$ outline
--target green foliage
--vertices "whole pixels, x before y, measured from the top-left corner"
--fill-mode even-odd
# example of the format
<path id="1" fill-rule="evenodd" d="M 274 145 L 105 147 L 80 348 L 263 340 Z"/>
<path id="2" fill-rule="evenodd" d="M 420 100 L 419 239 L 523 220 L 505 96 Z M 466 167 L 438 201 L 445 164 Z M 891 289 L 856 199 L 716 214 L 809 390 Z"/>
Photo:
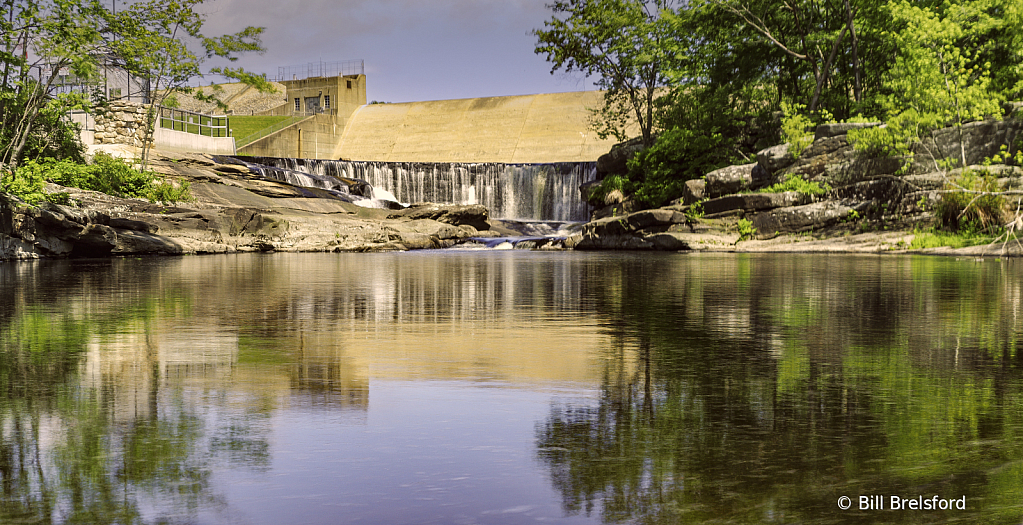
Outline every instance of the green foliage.
<path id="1" fill-rule="evenodd" d="M 755 238 L 757 232 L 751 221 L 745 218 L 740 218 L 737 222 L 736 227 L 739 234 L 739 238 L 737 242 L 748 240 Z"/>
<path id="2" fill-rule="evenodd" d="M 808 181 L 801 177 L 793 176 L 784 181 L 758 190 L 758 193 L 778 193 L 792 191 L 807 195 L 822 195 L 831 190 L 830 184 Z"/>
<path id="3" fill-rule="evenodd" d="M 999 195 L 976 193 L 969 193 L 955 190 L 964 190 L 976 192 L 998 192 L 998 184 L 995 176 L 989 173 L 968 170 L 945 186 L 945 190 L 953 190 L 951 193 L 944 193 L 935 210 L 940 227 L 950 231 L 970 235 L 996 232 L 1000 227 L 1005 217 L 1007 204 L 1005 198 Z"/>
<path id="4" fill-rule="evenodd" d="M 1007 145 L 1004 144 L 1000 146 L 1000 152 L 991 157 L 985 159 L 982 165 L 987 166 L 997 164 L 1018 165 L 1023 165 L 1023 149 L 1017 149 L 1015 154 L 1010 153 Z"/>
<path id="5" fill-rule="evenodd" d="M 119 12 L 106 14 L 106 22 L 117 38 L 109 43 L 112 52 L 121 59 L 129 72 L 150 79 L 150 94 L 155 104 L 160 105 L 170 96 L 177 92 L 190 93 L 199 100 L 210 101 L 223 105 L 215 92 L 207 95 L 200 90 L 194 90 L 186 86 L 195 78 L 203 76 L 203 64 L 208 60 L 217 57 L 235 61 L 240 53 L 265 51 L 260 40 L 263 28 L 249 27 L 235 34 L 209 38 L 202 31 L 207 15 L 198 10 L 207 0 L 182 0 L 170 2 L 162 0 L 146 0 L 131 4 Z M 217 67 L 209 71 L 253 86 L 262 92 L 270 92 L 274 89 L 264 75 L 253 74 L 239 68 Z M 155 111 L 151 108 L 147 116 L 147 137 L 143 151 L 143 168 L 147 164 L 151 134 L 156 121 Z"/>
<path id="6" fill-rule="evenodd" d="M 719 134 L 701 133 L 688 129 L 674 128 L 659 135 L 655 143 L 650 147 L 640 152 L 628 161 L 628 180 L 632 183 L 624 188 L 627 193 L 633 193 L 637 201 L 652 207 L 661 206 L 683 195 L 685 181 L 700 178 L 708 172 L 728 164 L 731 160 L 728 156 L 724 138 Z"/>
<path id="7" fill-rule="evenodd" d="M 813 124 L 809 117 L 805 116 L 805 105 L 799 104 L 790 105 L 783 102 L 781 103 L 783 114 L 781 129 L 782 142 L 789 144 L 789 154 L 797 159 L 813 140 L 813 134 L 809 132 Z"/>
<path id="8" fill-rule="evenodd" d="M 913 108 L 909 108 L 889 118 L 887 123 L 883 126 L 863 128 L 850 130 L 847 135 L 849 142 L 853 144 L 855 149 L 868 155 L 878 157 L 882 156 L 893 157 L 909 155 L 913 146 L 920 141 L 920 138 L 926 131 L 940 127 L 940 121 L 935 114 L 922 114 Z"/>
<path id="9" fill-rule="evenodd" d="M 911 249 L 925 249 L 945 247 L 954 248 L 960 248 L 979 245 L 989 244 L 995 240 L 995 236 L 985 235 L 973 231 L 969 232 L 949 232 L 932 230 L 924 232 L 916 232 L 912 241 L 909 247 Z"/>
<path id="10" fill-rule="evenodd" d="M 33 188 L 38 187 L 39 193 L 47 180 L 59 185 L 101 192 L 125 198 L 142 198 L 165 203 L 191 200 L 188 182 L 176 186 L 169 182 L 159 180 L 152 171 L 136 169 L 126 162 L 99 151 L 94 158 L 93 164 L 87 165 L 65 160 L 45 159 L 41 161 L 28 160 L 18 168 L 16 180 L 23 181 L 21 186 L 10 193 L 23 192 L 36 199 Z M 53 197 L 57 199 L 67 199 L 66 193 L 63 197 Z"/>
<path id="11" fill-rule="evenodd" d="M 704 216 L 705 212 L 702 201 L 691 204 L 684 212 L 685 216 L 689 222 L 694 222 L 698 220 Z"/>
<path id="12" fill-rule="evenodd" d="M 587 201 L 596 206 L 600 206 L 606 204 L 606 198 L 611 192 L 616 191 L 624 193 L 633 189 L 627 176 L 615 174 L 609 174 L 602 179 L 601 183 L 592 189 Z"/>
<path id="13" fill-rule="evenodd" d="M 1001 114 L 999 104 L 1005 95 L 994 87 L 985 36 L 1002 23 L 991 11 L 1002 3 L 998 0 L 970 0 L 929 6 L 902 1 L 889 3 L 886 9 L 898 30 L 885 33 L 895 45 L 895 59 L 891 69 L 885 73 L 884 94 L 877 94 L 878 105 L 887 115 L 887 125 L 882 128 L 868 128 L 849 132 L 849 139 L 859 151 L 878 156 L 905 156 L 933 130 L 947 126 L 961 128 L 964 123 Z M 955 158 L 960 164 L 966 164 L 965 150 L 961 147 L 959 151 L 934 151 L 938 156 Z"/>
<path id="14" fill-rule="evenodd" d="M 95 74 L 96 58 L 102 43 L 98 13 L 102 11 L 98 4 L 76 0 L 12 0 L 5 3 L 4 16 L 0 17 L 0 51 L 0 69 L 4 78 L 0 83 L 0 161 L 14 169 L 26 157 L 56 155 L 81 158 L 81 149 L 74 127 L 61 119 L 69 109 L 82 106 L 85 98 L 80 94 L 57 94 L 55 89 L 59 71 L 65 69 L 74 76 L 87 80 Z M 30 34 L 30 48 L 23 53 L 13 52 L 18 45 L 23 45 Z"/>
<path id="15" fill-rule="evenodd" d="M 34 205 L 46 200 L 46 195 L 43 189 L 46 183 L 45 178 L 38 173 L 19 169 L 13 172 L 7 171 L 0 171 L 0 193 L 5 193 L 13 195 L 29 204 Z"/>
<path id="16" fill-rule="evenodd" d="M 655 99 L 659 97 L 658 89 L 668 83 L 664 72 L 669 56 L 669 46 L 674 36 L 667 21 L 660 15 L 673 4 L 668 0 L 556 0 L 547 6 L 556 14 L 544 24 L 544 28 L 532 31 L 537 40 L 534 53 L 544 55 L 552 65 L 552 72 L 562 69 L 569 73 L 577 71 L 595 79 L 595 84 L 604 91 L 604 104 L 592 113 L 592 125 L 601 138 L 614 137 L 621 141 L 626 140 L 630 121 L 638 125 L 645 144 L 649 146 L 653 141 Z"/>

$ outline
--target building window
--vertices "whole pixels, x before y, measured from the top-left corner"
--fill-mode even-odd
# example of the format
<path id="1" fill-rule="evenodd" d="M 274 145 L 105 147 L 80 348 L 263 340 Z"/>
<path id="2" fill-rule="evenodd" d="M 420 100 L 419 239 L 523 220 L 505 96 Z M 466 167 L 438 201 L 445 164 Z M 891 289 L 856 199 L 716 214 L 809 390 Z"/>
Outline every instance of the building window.
<path id="1" fill-rule="evenodd" d="M 294 101 L 295 106 L 295 110 L 296 112 L 301 110 L 301 107 L 300 98 L 295 98 Z"/>
<path id="2" fill-rule="evenodd" d="M 330 109 L 330 96 L 328 95 L 324 95 L 324 109 Z"/>
<path id="3" fill-rule="evenodd" d="M 110 88 L 109 97 L 107 98 L 112 99 L 117 99 L 121 98 L 121 88 Z"/>
<path id="4" fill-rule="evenodd" d="M 346 81 L 347 85 L 347 89 L 352 89 L 352 81 L 350 80 L 348 80 Z"/>

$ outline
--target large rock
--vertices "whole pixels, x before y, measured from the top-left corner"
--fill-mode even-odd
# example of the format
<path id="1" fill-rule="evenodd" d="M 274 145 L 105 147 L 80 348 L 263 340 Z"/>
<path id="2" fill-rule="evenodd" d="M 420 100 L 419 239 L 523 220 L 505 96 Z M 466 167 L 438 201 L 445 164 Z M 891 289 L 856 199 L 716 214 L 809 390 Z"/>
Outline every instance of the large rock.
<path id="1" fill-rule="evenodd" d="M 757 163 L 769 176 L 793 164 L 795 159 L 790 153 L 790 145 L 787 143 L 760 150 L 756 155 Z"/>
<path id="2" fill-rule="evenodd" d="M 482 231 L 490 229 L 488 211 L 485 206 L 479 204 L 469 205 L 446 205 L 430 203 L 417 203 L 406 209 L 388 215 L 388 219 L 408 219 L 412 220 L 429 219 L 457 226 L 468 225 Z"/>
<path id="3" fill-rule="evenodd" d="M 752 173 L 756 163 L 749 164 L 730 166 L 713 171 L 707 174 L 705 178 L 706 182 L 706 193 L 707 197 L 714 198 L 735 193 L 750 188 L 753 180 Z"/>
<path id="4" fill-rule="evenodd" d="M 754 193 L 730 195 L 709 200 L 703 203 L 704 214 L 711 215 L 735 210 L 750 211 L 757 211 L 790 206 L 797 206 L 809 203 L 812 198 L 808 195 L 792 191 L 779 193 Z"/>
<path id="5" fill-rule="evenodd" d="M 685 182 L 683 190 L 682 204 L 689 205 L 695 203 L 704 199 L 706 188 L 706 180 L 702 179 L 693 179 Z"/>
<path id="6" fill-rule="evenodd" d="M 613 146 L 609 153 L 602 155 L 597 159 L 597 175 L 599 179 L 609 174 L 624 174 L 628 171 L 627 162 L 637 153 L 645 149 L 642 139 L 642 137 L 637 137 Z"/>

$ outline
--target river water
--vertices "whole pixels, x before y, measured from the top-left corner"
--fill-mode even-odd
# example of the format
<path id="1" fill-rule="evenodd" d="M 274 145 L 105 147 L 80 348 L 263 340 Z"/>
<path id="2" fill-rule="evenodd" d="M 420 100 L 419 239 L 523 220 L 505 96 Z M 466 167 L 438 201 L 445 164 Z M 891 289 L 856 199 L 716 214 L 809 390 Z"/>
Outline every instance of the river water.
<path id="1" fill-rule="evenodd" d="M 710 254 L 542 253 L 515 250 L 345 254 L 286 254 L 0 263 L 0 523 L 290 524 L 732 523 L 1019 523 L 1023 515 L 1023 369 L 1020 262 L 914 257 Z M 951 507 L 944 510 L 909 509 L 924 504 Z"/>

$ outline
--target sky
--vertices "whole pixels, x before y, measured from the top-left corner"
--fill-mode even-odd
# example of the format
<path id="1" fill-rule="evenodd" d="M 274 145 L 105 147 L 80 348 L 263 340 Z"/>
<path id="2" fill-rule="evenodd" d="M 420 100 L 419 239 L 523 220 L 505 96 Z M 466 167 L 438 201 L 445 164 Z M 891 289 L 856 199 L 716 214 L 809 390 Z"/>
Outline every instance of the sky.
<path id="1" fill-rule="evenodd" d="M 231 65 L 275 77 L 279 66 L 364 59 L 368 101 L 403 102 L 592 90 L 593 83 L 578 73 L 552 72 L 543 55 L 534 54 L 535 38 L 531 33 L 553 15 L 541 0 L 210 0 L 198 8 L 208 16 L 203 32 L 208 36 L 234 33 L 248 26 L 266 27 L 262 38 L 266 53 L 246 55 Z M 206 77 L 205 82 L 222 80 L 215 77 Z"/>

